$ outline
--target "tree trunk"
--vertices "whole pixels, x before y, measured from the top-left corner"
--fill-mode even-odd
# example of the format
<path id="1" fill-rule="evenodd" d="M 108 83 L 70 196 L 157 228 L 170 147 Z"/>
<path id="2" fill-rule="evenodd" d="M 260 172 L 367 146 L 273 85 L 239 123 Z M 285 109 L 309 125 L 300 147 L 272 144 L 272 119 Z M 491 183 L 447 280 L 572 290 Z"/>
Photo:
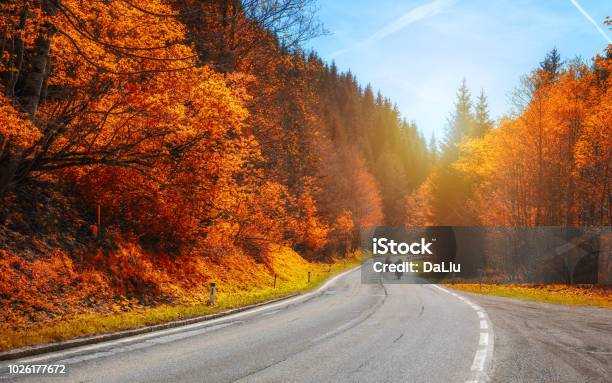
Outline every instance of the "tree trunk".
<path id="1" fill-rule="evenodd" d="M 40 104 L 44 85 L 49 74 L 49 57 L 52 37 L 55 32 L 54 26 L 49 24 L 43 32 L 36 39 L 34 47 L 29 53 L 24 55 L 23 52 L 18 52 L 17 73 L 19 77 L 19 84 L 17 78 L 9 85 L 13 86 L 18 85 L 13 94 L 9 93 L 9 97 L 15 97 L 19 102 L 22 111 L 26 113 L 29 119 L 34 121 Z M 0 137 L 0 197 L 15 186 L 16 176 L 23 159 L 24 148 L 12 147 L 9 137 Z M 43 0 L 41 5 L 47 15 L 51 16 L 55 15 L 59 6 L 59 0 Z M 23 49 L 23 45 L 20 38 L 17 45 Z M 28 11 L 24 8 L 24 16 Z"/>
<path id="2" fill-rule="evenodd" d="M 24 77 L 24 84 L 20 91 L 21 107 L 31 120 L 34 120 L 40 101 L 41 94 L 47 71 L 46 70 L 49 58 L 50 44 L 50 38 L 39 37 L 36 42 L 28 73 Z"/>
<path id="3" fill-rule="evenodd" d="M 41 100 L 41 96 L 48 72 L 50 47 L 52 37 L 55 32 L 54 25 L 47 25 L 46 33 L 43 32 L 36 40 L 27 71 L 24 75 L 23 85 L 20 90 L 19 95 L 23 111 L 28 114 L 29 118 L 34 120 Z M 59 0 L 45 0 L 42 5 L 44 10 L 47 15 L 52 16 L 56 14 L 59 3 Z"/>
<path id="4" fill-rule="evenodd" d="M 21 154 L 22 150 L 17 150 L 16 153 L 11 153 L 9 138 L 0 136 L 0 197 L 1 197 L 14 186 L 13 182 L 19 166 Z"/>

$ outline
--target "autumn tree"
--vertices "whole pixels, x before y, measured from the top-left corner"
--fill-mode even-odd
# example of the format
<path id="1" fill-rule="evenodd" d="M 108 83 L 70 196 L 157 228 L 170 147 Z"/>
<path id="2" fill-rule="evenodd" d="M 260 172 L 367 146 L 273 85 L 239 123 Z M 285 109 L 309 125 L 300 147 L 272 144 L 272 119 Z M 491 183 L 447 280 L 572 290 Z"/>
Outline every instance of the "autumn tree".
<path id="1" fill-rule="evenodd" d="M 20 185 L 38 179 L 73 190 L 88 209 L 103 205 L 105 224 L 119 235 L 134 236 L 140 243 L 165 252 L 215 254 L 220 241 L 229 241 L 233 250 L 255 256 L 272 243 L 288 244 L 319 258 L 337 253 L 355 238 L 357 227 L 402 222 L 405 195 L 419 186 L 428 174 L 432 156 L 415 124 L 404 120 L 390 100 L 361 85 L 350 71 L 344 73 L 299 46 L 307 39 L 325 32 L 315 16 L 315 2 L 308 0 L 252 1 L 153 1 L 149 2 L 50 0 L 3 3 L 1 25 L 0 172 L 0 194 L 18 192 Z"/>
<path id="2" fill-rule="evenodd" d="M 180 87 L 206 80 L 210 73 L 207 69 L 191 70 L 187 76 L 179 73 L 193 68 L 195 55 L 183 42 L 184 28 L 173 19 L 155 15 L 172 11 L 162 2 L 150 2 L 146 11 L 126 2 L 76 2 L 62 1 L 31 1 L 3 4 L 4 26 L 2 34 L 3 66 L 2 88 L 11 105 L 32 124 L 23 124 L 23 130 L 35 125 L 39 138 L 29 145 L 17 147 L 10 137 L 3 137 L 2 190 L 10 189 L 30 175 L 71 167 L 100 164 L 133 168 L 142 171 L 163 155 L 178 154 L 202 137 L 202 133 L 183 124 L 170 125 L 166 122 L 177 111 L 172 103 L 182 103 L 182 108 L 188 108 L 180 98 L 191 93 L 183 88 L 173 100 L 165 100 L 159 93 L 167 95 L 166 88 L 171 82 Z M 88 15 L 96 13 L 97 17 L 93 19 Z"/>
<path id="3" fill-rule="evenodd" d="M 608 108 L 610 96 L 610 56 L 596 56 L 591 67 L 577 60 L 563 65 L 558 51 L 552 50 L 537 69 L 529 75 L 528 89 L 519 93 L 527 96 L 515 115 L 502 120 L 499 127 L 479 138 L 463 143 L 461 157 L 455 166 L 466 176 L 476 180 L 477 187 L 470 199 L 482 222 L 489 225 L 540 226 L 610 225 L 609 184 L 607 179 L 610 166 L 612 141 L 609 133 Z"/>

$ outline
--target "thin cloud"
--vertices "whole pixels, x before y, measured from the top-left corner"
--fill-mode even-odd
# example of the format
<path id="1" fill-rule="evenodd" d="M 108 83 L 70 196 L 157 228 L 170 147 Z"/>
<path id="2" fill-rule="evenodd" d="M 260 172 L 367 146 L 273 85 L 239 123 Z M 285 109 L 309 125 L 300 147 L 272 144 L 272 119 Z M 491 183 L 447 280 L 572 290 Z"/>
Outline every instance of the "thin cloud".
<path id="1" fill-rule="evenodd" d="M 607 40 L 609 44 L 612 44 L 612 40 L 596 21 L 592 18 L 588 12 L 579 4 L 577 0 L 570 0 L 570 1 L 576 8 L 590 23 L 594 25 L 598 32 Z"/>
<path id="2" fill-rule="evenodd" d="M 365 39 L 346 48 L 336 51 L 331 54 L 332 58 L 336 57 L 358 47 L 365 47 L 383 39 L 388 36 L 397 32 L 411 24 L 433 16 L 439 13 L 445 8 L 451 5 L 456 0 L 435 0 L 426 4 L 416 7 L 405 13 L 398 18 L 381 28 Z"/>

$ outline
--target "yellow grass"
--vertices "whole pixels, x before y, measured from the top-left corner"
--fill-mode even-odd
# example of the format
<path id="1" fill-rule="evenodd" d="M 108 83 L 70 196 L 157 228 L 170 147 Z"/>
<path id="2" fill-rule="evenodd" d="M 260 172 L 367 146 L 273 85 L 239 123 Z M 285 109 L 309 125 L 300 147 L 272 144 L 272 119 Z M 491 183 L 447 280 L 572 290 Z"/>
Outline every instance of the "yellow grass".
<path id="1" fill-rule="evenodd" d="M 468 292 L 514 298 L 542 302 L 571 305 L 579 305 L 612 308 L 612 289 L 608 288 L 582 288 L 566 285 L 505 285 L 453 284 L 446 287 L 448 287 Z"/>
<path id="2" fill-rule="evenodd" d="M 271 255 L 267 285 L 254 286 L 246 290 L 244 279 L 233 285 L 230 279 L 220 277 L 217 286 L 219 292 L 216 296 L 216 304 L 212 307 L 207 305 L 201 297 L 185 297 L 180 304 L 163 304 L 158 306 L 134 308 L 126 312 L 109 313 L 89 313 L 60 318 L 50 323 L 35 325 L 26 329 L 14 330 L 0 327 L 0 350 L 71 339 L 96 334 L 108 333 L 142 327 L 215 313 L 262 302 L 314 289 L 331 276 L 355 266 L 360 262 L 358 253 L 351 259 L 338 261 L 331 264 L 308 262 L 288 248 L 280 248 Z M 261 282 L 262 274 L 260 269 L 257 278 L 252 278 L 257 284 Z M 274 289 L 273 274 L 277 274 L 277 285 Z M 308 280 L 309 270 L 311 274 L 310 284 Z M 201 294 L 208 296 L 208 291 Z"/>

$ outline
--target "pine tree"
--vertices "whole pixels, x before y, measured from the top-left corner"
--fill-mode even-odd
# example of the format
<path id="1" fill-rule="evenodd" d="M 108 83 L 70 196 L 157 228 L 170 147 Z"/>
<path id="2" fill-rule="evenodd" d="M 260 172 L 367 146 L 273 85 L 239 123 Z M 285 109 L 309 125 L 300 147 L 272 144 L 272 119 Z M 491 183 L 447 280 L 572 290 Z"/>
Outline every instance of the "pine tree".
<path id="1" fill-rule="evenodd" d="M 433 165 L 437 160 L 439 153 L 438 144 L 436 140 L 435 133 L 436 132 L 432 132 L 429 143 L 430 160 Z"/>
<path id="2" fill-rule="evenodd" d="M 472 104 L 470 92 L 464 78 L 457 94 L 457 99 L 455 103 L 455 109 L 449 119 L 448 129 L 443 149 L 440 155 L 440 159 L 437 163 L 431 179 L 431 212 L 434 223 L 440 225 L 472 225 L 477 223 L 476 219 L 467 209 L 467 202 L 471 192 L 471 184 L 467 178 L 453 166 L 459 157 L 459 145 L 465 138 L 469 138 L 473 130 L 475 118 L 472 112 Z"/>
<path id="3" fill-rule="evenodd" d="M 535 90 L 546 84 L 548 84 L 557 80 L 563 68 L 563 62 L 559 53 L 557 49 L 553 48 L 550 52 L 547 53 L 544 59 L 540 64 L 539 68 L 535 72 Z"/>
<path id="4" fill-rule="evenodd" d="M 474 119 L 472 112 L 472 106 L 471 95 L 464 77 L 458 91 L 457 95 L 457 99 L 455 103 L 455 109 L 449 119 L 444 151 L 448 158 L 451 162 L 455 160 L 458 154 L 456 145 L 469 135 Z"/>
<path id="5" fill-rule="evenodd" d="M 560 73 L 563 63 L 560 55 L 558 51 L 555 46 L 551 51 L 547 53 L 544 59 L 540 64 L 540 70 L 543 72 L 548 74 L 552 76 L 556 76 Z"/>
<path id="6" fill-rule="evenodd" d="M 488 104 L 487 97 L 482 89 L 481 92 L 477 99 L 476 104 L 474 108 L 474 121 L 473 128 L 471 133 L 471 137 L 478 138 L 483 137 L 493 126 L 493 122 L 490 117 L 488 109 Z"/>

